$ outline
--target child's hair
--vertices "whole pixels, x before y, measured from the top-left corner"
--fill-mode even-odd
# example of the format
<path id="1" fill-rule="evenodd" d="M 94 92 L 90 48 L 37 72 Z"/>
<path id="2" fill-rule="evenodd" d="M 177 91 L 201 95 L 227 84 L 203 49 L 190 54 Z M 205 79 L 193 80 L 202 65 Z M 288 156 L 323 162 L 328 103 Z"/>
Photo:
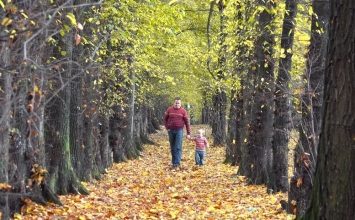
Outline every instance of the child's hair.
<path id="1" fill-rule="evenodd" d="M 201 129 L 199 129 L 198 132 L 204 134 L 205 132 L 205 130 Z"/>

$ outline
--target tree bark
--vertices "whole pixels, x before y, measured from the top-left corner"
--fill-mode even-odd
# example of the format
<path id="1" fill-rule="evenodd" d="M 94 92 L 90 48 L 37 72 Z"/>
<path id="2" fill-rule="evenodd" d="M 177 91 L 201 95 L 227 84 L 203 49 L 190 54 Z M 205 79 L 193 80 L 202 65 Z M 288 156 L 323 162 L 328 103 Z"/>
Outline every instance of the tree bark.
<path id="1" fill-rule="evenodd" d="M 326 50 L 329 13 L 329 7 L 326 0 L 315 0 L 313 4 L 314 15 L 312 16 L 311 35 L 311 39 L 307 61 L 307 70 L 304 79 L 304 92 L 301 96 L 301 105 L 302 119 L 298 128 L 299 132 L 299 139 L 294 152 L 294 172 L 290 182 L 290 189 L 288 195 L 289 204 L 288 211 L 292 213 L 296 210 L 296 216 L 302 216 L 308 207 L 312 189 L 314 182 L 314 176 L 316 164 L 318 139 L 320 131 L 321 122 L 324 82 L 324 74 Z M 300 180 L 303 183 L 300 185 Z"/>
<path id="2" fill-rule="evenodd" d="M 325 112 L 323 118 L 321 132 L 319 140 L 317 164 L 310 206 L 303 219 L 336 219 L 349 220 L 355 218 L 355 199 L 354 195 L 355 189 L 353 182 L 355 178 L 355 139 L 355 101 L 353 97 L 355 96 L 355 59 L 354 55 L 355 51 L 355 23 L 351 22 L 355 14 L 354 10 L 348 10 L 355 7 L 355 2 L 351 0 L 345 0 L 341 2 L 334 0 L 330 0 L 329 44 L 328 45 L 325 72 L 325 92 L 323 104 Z"/>
<path id="3" fill-rule="evenodd" d="M 109 137 L 109 142 L 113 152 L 113 160 L 115 163 L 122 162 L 126 161 L 127 159 L 124 151 L 123 142 L 122 132 L 123 128 L 123 123 L 124 117 L 126 117 L 120 106 L 113 106 L 112 109 L 114 113 L 113 114 L 111 118 L 110 116 L 109 125 L 110 130 Z"/>
<path id="4" fill-rule="evenodd" d="M 285 57 L 279 59 L 279 67 L 278 76 L 276 80 L 275 103 L 275 118 L 273 139 L 272 143 L 273 155 L 273 159 L 272 170 L 270 174 L 270 181 L 267 187 L 274 192 L 278 192 L 280 191 L 285 192 L 289 190 L 288 169 L 288 155 L 289 133 L 291 121 L 291 101 L 289 84 L 291 80 L 291 76 L 289 72 L 292 66 L 292 50 L 294 38 L 295 20 L 297 12 L 297 0 L 286 0 L 286 5 L 284 19 L 282 28 L 281 47 L 284 51 Z"/>
<path id="5" fill-rule="evenodd" d="M 239 169 L 238 173 L 247 176 L 251 184 L 267 184 L 269 180 L 269 174 L 271 170 L 272 159 L 271 142 L 273 132 L 272 128 L 273 122 L 273 116 L 274 104 L 273 100 L 274 82 L 274 78 L 273 74 L 274 68 L 274 63 L 272 58 L 274 41 L 274 37 L 271 33 L 272 27 L 272 15 L 265 10 L 260 14 L 259 21 L 259 29 L 261 34 L 256 41 L 255 49 L 256 65 L 256 69 L 252 76 L 254 77 L 253 82 L 254 89 L 253 94 L 253 101 L 251 104 L 251 113 L 250 123 L 247 123 L 248 131 L 242 151 L 242 169 Z M 258 3 L 270 9 L 271 9 L 275 6 L 269 2 L 264 3 L 263 1 Z"/>
<path id="6" fill-rule="evenodd" d="M 111 166 L 113 163 L 112 152 L 112 148 L 110 147 L 109 140 L 109 121 L 105 115 L 101 115 L 100 113 L 98 120 L 98 124 L 97 125 L 99 134 L 99 142 L 96 144 L 100 147 L 100 151 L 102 163 L 104 169 L 111 167 Z"/>
<path id="7" fill-rule="evenodd" d="M 9 133 L 7 132 L 10 128 L 10 118 L 11 100 L 12 88 L 11 84 L 12 80 L 12 74 L 8 71 L 4 71 L 0 80 L 0 87 L 2 90 L 0 93 L 0 100 L 2 100 L 0 103 L 0 125 L 1 129 L 0 134 L 0 183 L 9 183 L 9 179 L 13 179 L 12 178 L 16 170 L 16 164 L 9 162 Z M 0 212 L 2 212 L 2 219 L 10 218 L 10 216 L 9 197 L 5 194 L 0 196 Z M 10 48 L 6 44 L 2 42 L 1 49 L 2 58 L 0 61 L 1 66 L 5 67 L 6 69 L 10 62 Z M 5 190 L 0 190 L 0 193 L 3 194 Z M 12 167 L 12 169 L 9 168 Z"/>
<path id="8" fill-rule="evenodd" d="M 125 103 L 129 103 L 128 107 L 126 109 L 125 113 L 126 117 L 125 117 L 123 122 L 124 126 L 123 135 L 123 144 L 127 158 L 130 159 L 134 159 L 138 157 L 139 155 L 139 151 L 142 149 L 141 146 L 137 145 L 138 138 L 137 135 L 138 130 L 137 132 L 135 125 L 135 91 L 135 74 L 132 69 L 131 67 L 131 72 L 129 76 L 131 82 L 126 84 L 127 89 L 126 90 L 126 98 Z M 132 65 L 130 61 L 130 65 Z"/>
<path id="9" fill-rule="evenodd" d="M 213 110 L 212 115 L 213 119 L 212 124 L 213 146 L 225 146 L 227 142 L 227 123 L 226 119 L 227 113 L 226 114 L 227 108 L 227 98 L 226 89 L 222 86 L 217 88 L 213 97 L 212 104 Z M 225 80 L 225 74 L 226 58 L 225 56 L 227 48 L 226 47 L 225 42 L 227 34 L 225 33 L 226 21 L 226 17 L 224 14 L 224 10 L 226 6 L 224 1 L 218 1 L 217 5 L 219 10 L 220 20 L 220 25 L 219 49 L 218 58 L 218 70 L 216 78 L 219 82 Z M 212 2 L 211 4 L 212 8 L 213 6 Z"/>
<path id="10" fill-rule="evenodd" d="M 234 91 L 232 94 L 230 112 L 228 127 L 228 132 L 229 136 L 227 145 L 226 150 L 226 161 L 224 162 L 231 163 L 232 166 L 236 166 L 240 164 L 242 154 L 241 149 L 241 135 L 243 115 L 243 100 L 242 89 L 237 90 L 239 91 Z M 243 83 L 241 83 L 241 87 L 243 87 Z"/>
<path id="11" fill-rule="evenodd" d="M 73 70 L 72 56 L 74 40 L 72 33 L 68 33 L 63 37 L 62 48 L 66 51 L 66 55 L 68 59 L 61 67 L 63 71 L 58 70 L 58 78 L 62 79 L 62 85 L 58 81 L 54 87 L 55 92 L 58 91 L 58 96 L 53 98 L 53 100 L 48 110 L 48 115 L 52 119 L 54 119 L 54 124 L 49 125 L 47 139 L 48 143 L 52 143 L 46 149 L 49 154 L 49 158 L 53 159 L 49 161 L 49 183 L 55 193 L 65 195 L 69 193 L 74 193 L 89 194 L 85 187 L 81 183 L 74 170 L 72 163 L 71 146 L 70 119 L 72 119 L 70 110 L 71 102 L 71 74 Z"/>
<path id="12" fill-rule="evenodd" d="M 68 103 L 70 103 L 70 107 L 69 111 L 70 113 L 68 118 L 70 123 L 69 127 L 70 141 L 70 145 L 71 163 L 79 179 L 85 181 L 90 181 L 90 175 L 86 172 L 92 167 L 87 167 L 84 161 L 85 161 L 86 157 L 85 152 L 88 146 L 84 145 L 83 139 L 84 127 L 83 120 L 83 116 L 82 112 L 86 109 L 83 109 L 83 99 L 82 95 L 83 75 L 78 71 L 71 69 L 70 77 L 73 79 L 69 81 L 70 94 L 70 98 Z M 79 56 L 79 54 L 75 54 L 70 58 L 75 60 L 74 56 Z"/>

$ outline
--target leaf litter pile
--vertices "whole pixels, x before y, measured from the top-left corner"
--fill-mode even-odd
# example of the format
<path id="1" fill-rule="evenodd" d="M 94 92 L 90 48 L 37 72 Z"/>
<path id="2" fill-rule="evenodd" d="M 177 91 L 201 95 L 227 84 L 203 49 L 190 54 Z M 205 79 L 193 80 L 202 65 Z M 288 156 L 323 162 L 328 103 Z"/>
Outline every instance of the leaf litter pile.
<path id="1" fill-rule="evenodd" d="M 225 148 L 211 147 L 207 149 L 206 154 L 205 166 L 200 168 L 195 166 L 194 157 L 195 146 L 193 141 L 184 139 L 181 167 L 175 170 L 169 169 L 171 158 L 167 132 L 163 129 L 157 133 L 150 135 L 150 139 L 158 144 L 155 146 L 147 144 L 140 158 L 113 165 L 107 172 L 100 181 L 94 180 L 90 183 L 83 183 L 90 192 L 90 195 L 73 195 L 59 196 L 63 206 L 51 204 L 45 207 L 32 202 L 27 205 L 26 210 L 27 214 L 16 214 L 14 219 L 143 219 L 251 219 L 255 220 L 262 219 L 294 219 L 294 215 L 287 215 L 285 211 L 281 209 L 280 200 L 287 200 L 287 194 L 267 194 L 266 186 L 247 185 L 244 176 L 236 176 L 237 168 L 223 163 L 225 155 Z M 192 125 L 192 135 L 196 134 L 197 130 L 204 127 L 200 125 Z M 210 135 L 206 135 L 211 144 L 212 139 Z M 211 132 L 207 129 L 207 134 Z"/>

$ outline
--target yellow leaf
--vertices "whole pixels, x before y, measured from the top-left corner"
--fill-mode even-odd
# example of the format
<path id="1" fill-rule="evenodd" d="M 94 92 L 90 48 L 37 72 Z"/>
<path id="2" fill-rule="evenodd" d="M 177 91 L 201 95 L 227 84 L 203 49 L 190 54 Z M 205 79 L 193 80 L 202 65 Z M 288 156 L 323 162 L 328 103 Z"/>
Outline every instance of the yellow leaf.
<path id="1" fill-rule="evenodd" d="M 22 218 L 22 217 L 19 213 L 15 213 L 14 215 L 14 219 L 19 220 L 23 219 Z"/>
<path id="2" fill-rule="evenodd" d="M 177 214 L 180 212 L 177 210 L 173 211 L 170 211 L 169 213 L 174 220 L 177 216 Z"/>
<path id="3" fill-rule="evenodd" d="M 158 213 L 158 210 L 154 209 L 150 209 L 149 212 L 154 213 Z"/>
<path id="4" fill-rule="evenodd" d="M 297 179 L 297 187 L 300 187 L 302 184 L 302 177 L 301 177 Z"/>
<path id="5" fill-rule="evenodd" d="M 12 23 L 12 19 L 6 17 L 1 21 L 1 25 L 3 26 L 7 26 L 11 24 Z"/>
<path id="6" fill-rule="evenodd" d="M 28 18 L 27 14 L 23 13 L 21 13 L 22 16 L 26 18 Z"/>
<path id="7" fill-rule="evenodd" d="M 179 195 L 177 192 L 173 194 L 172 193 L 171 197 L 174 198 L 178 197 Z"/>
<path id="8" fill-rule="evenodd" d="M 209 206 L 207 209 L 207 211 L 214 211 L 215 209 L 215 207 L 213 206 Z"/>
<path id="9" fill-rule="evenodd" d="M 313 15 L 313 7 L 309 7 L 308 13 L 309 15 Z"/>
<path id="10" fill-rule="evenodd" d="M 67 13 L 69 14 L 65 17 L 68 17 L 71 23 L 71 24 L 76 26 L 77 22 L 76 21 L 75 15 L 72 13 Z"/>

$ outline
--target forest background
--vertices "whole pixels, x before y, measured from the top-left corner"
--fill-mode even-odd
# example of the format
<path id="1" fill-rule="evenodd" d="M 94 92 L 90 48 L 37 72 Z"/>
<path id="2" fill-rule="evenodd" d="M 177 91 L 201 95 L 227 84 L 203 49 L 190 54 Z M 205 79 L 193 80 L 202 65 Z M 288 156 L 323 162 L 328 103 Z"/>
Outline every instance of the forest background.
<path id="1" fill-rule="evenodd" d="M 165 109 L 171 105 L 175 96 L 180 96 L 193 124 L 208 124 L 212 127 L 213 146 L 226 148 L 225 162 L 239 167 L 238 174 L 247 177 L 250 184 L 266 184 L 269 193 L 288 192 L 289 200 L 285 205 L 288 212 L 302 216 L 307 209 L 314 181 L 322 112 L 324 75 L 329 9 L 328 1 L 287 0 L 279 1 L 235 0 L 226 1 L 180 0 L 113 1 L 77 0 L 42 1 L 0 0 L 0 27 L 1 53 L 0 86 L 1 90 L 0 175 L 0 206 L 3 219 L 19 211 L 26 197 L 43 205 L 49 201 L 60 204 L 56 196 L 71 193 L 88 194 L 87 190 L 81 182 L 100 178 L 112 164 L 137 158 L 143 150 L 143 144 L 151 141 L 146 137 L 159 129 Z M 294 161 L 288 161 L 288 154 L 292 147 Z M 294 138 L 295 146 L 290 146 L 290 137 Z M 294 168 L 290 176 L 288 172 L 290 166 Z"/>

